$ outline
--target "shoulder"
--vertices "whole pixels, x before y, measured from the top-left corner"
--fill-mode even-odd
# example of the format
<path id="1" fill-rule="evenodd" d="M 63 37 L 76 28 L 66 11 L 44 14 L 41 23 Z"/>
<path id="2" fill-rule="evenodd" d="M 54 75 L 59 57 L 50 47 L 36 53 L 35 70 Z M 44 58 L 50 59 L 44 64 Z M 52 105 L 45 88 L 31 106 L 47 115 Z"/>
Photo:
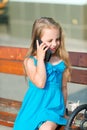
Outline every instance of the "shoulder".
<path id="1" fill-rule="evenodd" d="M 35 73 L 36 69 L 36 67 L 34 63 L 34 59 L 30 57 L 26 58 L 25 57 L 24 64 L 24 68 L 27 75 L 28 77 L 29 75 L 29 77 Z"/>
<path id="2" fill-rule="evenodd" d="M 28 57 L 24 59 L 24 65 L 25 67 L 34 65 L 34 61 L 33 58 L 29 57 Z"/>
<path id="3" fill-rule="evenodd" d="M 24 67 L 26 74 L 28 77 L 32 77 L 33 74 L 33 77 L 36 71 L 36 67 L 34 63 L 34 59 L 30 57 L 28 57 L 24 59 Z"/>

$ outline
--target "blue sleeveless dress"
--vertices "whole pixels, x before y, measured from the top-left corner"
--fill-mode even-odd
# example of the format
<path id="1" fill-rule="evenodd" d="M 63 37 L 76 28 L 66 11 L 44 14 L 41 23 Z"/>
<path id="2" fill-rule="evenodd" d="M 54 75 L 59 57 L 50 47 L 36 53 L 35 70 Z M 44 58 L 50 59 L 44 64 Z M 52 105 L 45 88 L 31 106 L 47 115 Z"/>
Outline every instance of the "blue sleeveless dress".
<path id="1" fill-rule="evenodd" d="M 58 64 L 54 65 L 53 65 L 49 62 L 45 63 L 47 75 L 47 80 L 44 88 L 43 89 L 39 88 L 28 79 L 28 81 L 29 87 L 27 92 L 25 96 L 20 110 L 15 121 L 13 130 L 38 130 L 38 127 L 40 123 L 47 121 L 51 121 L 57 124 L 62 125 L 66 125 L 67 121 L 68 120 L 64 118 L 65 109 L 63 93 L 62 92 L 62 79 L 63 73 L 66 67 L 65 62 L 61 60 Z M 37 60 L 33 57 L 32 57 L 34 61 L 35 65 L 37 65 Z"/>

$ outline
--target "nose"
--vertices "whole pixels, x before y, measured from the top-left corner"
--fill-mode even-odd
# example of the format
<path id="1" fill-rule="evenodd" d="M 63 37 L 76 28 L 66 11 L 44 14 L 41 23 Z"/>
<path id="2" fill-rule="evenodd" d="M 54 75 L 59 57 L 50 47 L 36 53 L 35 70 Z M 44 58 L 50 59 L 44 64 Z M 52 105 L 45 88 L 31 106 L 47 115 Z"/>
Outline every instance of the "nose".
<path id="1" fill-rule="evenodd" d="M 55 39 L 52 43 L 52 44 L 55 48 L 56 45 L 56 43 Z"/>

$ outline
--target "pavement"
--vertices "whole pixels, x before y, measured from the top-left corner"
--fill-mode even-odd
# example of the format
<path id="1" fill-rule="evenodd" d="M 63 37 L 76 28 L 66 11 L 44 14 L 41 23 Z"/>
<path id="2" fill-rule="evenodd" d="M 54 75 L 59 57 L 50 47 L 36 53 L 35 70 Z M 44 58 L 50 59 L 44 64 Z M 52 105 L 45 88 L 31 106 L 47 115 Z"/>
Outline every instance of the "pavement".
<path id="1" fill-rule="evenodd" d="M 12 128 L 11 127 L 7 127 L 3 126 L 0 125 L 0 130 L 12 130 Z"/>

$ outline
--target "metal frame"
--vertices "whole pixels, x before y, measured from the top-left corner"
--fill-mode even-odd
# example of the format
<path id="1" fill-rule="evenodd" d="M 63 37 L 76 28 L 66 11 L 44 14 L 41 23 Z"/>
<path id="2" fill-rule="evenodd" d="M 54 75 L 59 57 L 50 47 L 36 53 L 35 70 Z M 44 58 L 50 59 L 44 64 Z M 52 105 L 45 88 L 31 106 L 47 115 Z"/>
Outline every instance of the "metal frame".
<path id="1" fill-rule="evenodd" d="M 81 120 L 80 124 L 79 128 L 80 126 L 80 130 L 87 130 L 87 126 L 85 129 L 84 127 L 84 123 L 87 122 L 87 104 L 83 104 L 79 106 L 72 112 L 72 113 L 69 118 L 68 122 L 65 128 L 65 130 L 72 130 L 72 125 L 75 118 L 78 114 L 80 112 L 83 110 L 84 110 L 83 117 L 84 115 L 84 119 Z"/>

